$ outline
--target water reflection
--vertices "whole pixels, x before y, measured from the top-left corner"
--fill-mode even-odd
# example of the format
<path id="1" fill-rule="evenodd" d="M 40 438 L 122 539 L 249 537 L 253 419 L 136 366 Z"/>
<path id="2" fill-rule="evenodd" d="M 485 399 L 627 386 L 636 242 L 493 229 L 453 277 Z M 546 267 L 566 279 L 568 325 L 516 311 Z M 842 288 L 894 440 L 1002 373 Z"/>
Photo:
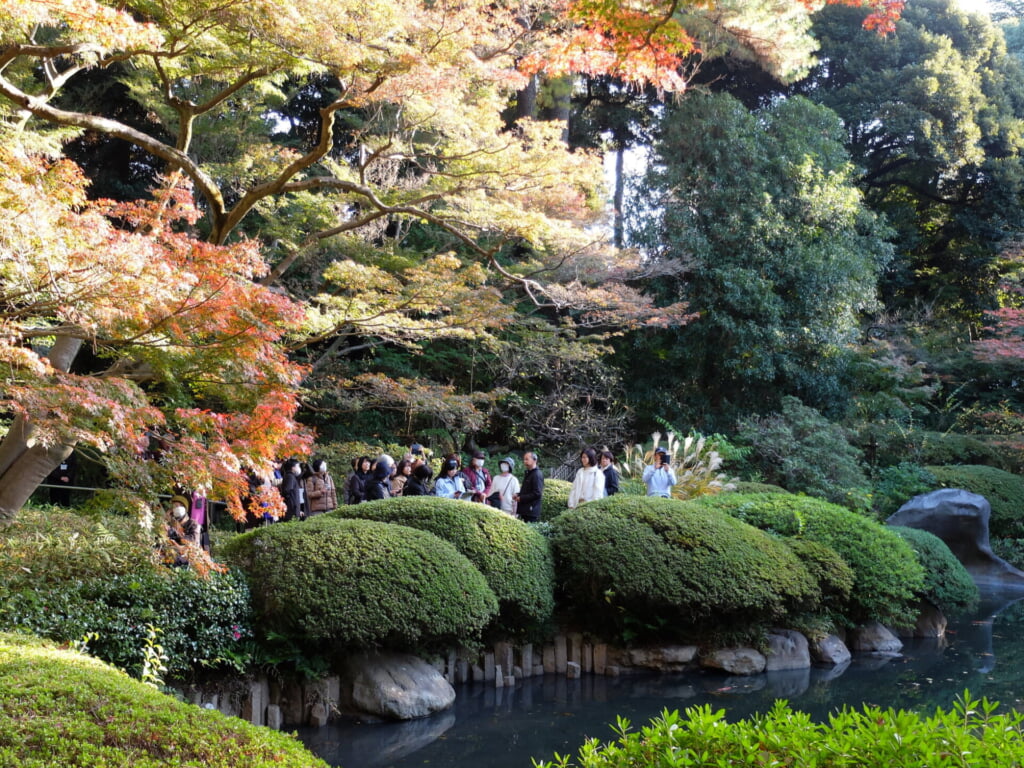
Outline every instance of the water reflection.
<path id="1" fill-rule="evenodd" d="M 555 752 L 575 754 L 585 737 L 613 738 L 609 725 L 620 715 L 639 726 L 664 709 L 680 709 L 706 703 L 735 720 L 766 711 L 780 698 L 820 719 L 843 706 L 873 705 L 930 711 L 938 706 L 947 707 L 967 688 L 973 695 L 998 700 L 1006 707 L 1019 707 L 1024 692 L 1024 605 L 1018 592 L 1010 597 L 990 596 L 974 616 L 951 625 L 947 641 L 927 640 L 911 642 L 900 656 L 857 656 L 844 667 L 774 672 L 752 677 L 737 677 L 711 672 L 664 676 L 584 677 L 574 680 L 551 676 L 520 681 L 515 687 L 498 689 L 480 684 L 460 686 L 454 708 L 428 719 L 404 723 L 336 723 L 326 728 L 300 730 L 300 737 L 312 750 L 333 765 L 349 768 L 406 768 L 430 764 L 440 766 L 476 765 L 486 768 L 530 768 L 531 758 L 551 759 Z"/>

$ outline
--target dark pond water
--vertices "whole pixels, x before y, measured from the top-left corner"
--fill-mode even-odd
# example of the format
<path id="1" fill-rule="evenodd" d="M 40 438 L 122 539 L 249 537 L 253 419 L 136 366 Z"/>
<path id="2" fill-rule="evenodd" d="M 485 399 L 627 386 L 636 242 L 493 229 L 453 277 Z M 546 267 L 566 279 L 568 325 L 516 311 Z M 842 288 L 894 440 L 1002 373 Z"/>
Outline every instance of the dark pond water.
<path id="1" fill-rule="evenodd" d="M 1001 702 L 1004 708 L 1024 709 L 1024 603 L 1015 597 L 988 596 L 976 614 L 953 623 L 945 642 L 915 641 L 907 644 L 898 658 L 856 657 L 845 669 L 818 669 L 773 673 L 748 678 L 706 673 L 664 676 L 592 677 L 570 680 L 554 676 L 521 680 L 514 688 L 499 689 L 475 683 L 458 687 L 454 708 L 426 719 L 402 723 L 341 722 L 322 729 L 299 730 L 305 745 L 332 765 L 348 768 L 531 768 L 531 758 L 551 760 L 555 752 L 575 755 L 584 738 L 595 737 L 604 740 L 614 738 L 609 725 L 622 715 L 638 726 L 667 709 L 709 704 L 734 720 L 767 710 L 780 698 L 820 719 L 845 705 L 860 707 L 863 703 L 928 712 L 937 707 L 948 708 L 964 690 Z"/>

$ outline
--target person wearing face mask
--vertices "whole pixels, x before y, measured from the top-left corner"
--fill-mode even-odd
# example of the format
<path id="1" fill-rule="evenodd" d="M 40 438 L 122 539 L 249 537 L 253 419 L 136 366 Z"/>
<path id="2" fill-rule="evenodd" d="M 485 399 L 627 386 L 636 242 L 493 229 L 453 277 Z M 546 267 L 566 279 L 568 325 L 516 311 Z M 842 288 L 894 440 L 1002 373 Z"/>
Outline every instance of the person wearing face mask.
<path id="1" fill-rule="evenodd" d="M 510 456 L 499 461 L 500 474 L 494 478 L 492 484 L 493 492 L 489 500 L 491 504 L 510 516 L 515 517 L 516 497 L 520 490 L 519 480 L 511 473 L 515 463 L 514 459 Z"/>
<path id="2" fill-rule="evenodd" d="M 200 547 L 200 528 L 190 516 L 188 510 L 189 501 L 182 496 L 176 496 L 171 499 L 169 513 L 168 538 L 179 544 L 186 542 L 190 543 L 197 547 Z"/>
<path id="3" fill-rule="evenodd" d="M 467 493 L 470 494 L 471 500 L 485 504 L 492 491 L 492 479 L 491 475 L 484 465 L 485 455 L 482 451 L 478 450 L 474 452 L 469 466 L 463 469 Z"/>
<path id="4" fill-rule="evenodd" d="M 305 478 L 305 496 L 309 511 L 308 515 L 313 516 L 334 510 L 337 505 L 337 495 L 333 479 L 328 471 L 326 461 L 322 459 L 316 459 L 311 464 L 311 474 Z"/>
<path id="5" fill-rule="evenodd" d="M 300 514 L 302 510 L 302 490 L 299 480 L 302 470 L 301 464 L 296 459 L 290 459 L 282 464 L 282 482 L 279 488 L 286 510 L 283 520 L 287 521 L 291 520 L 300 519 Z"/>
<path id="6" fill-rule="evenodd" d="M 389 454 L 381 454 L 374 464 L 371 476 L 366 487 L 366 497 L 367 501 L 386 499 L 391 497 L 390 488 L 391 478 L 395 470 L 395 461 Z"/>

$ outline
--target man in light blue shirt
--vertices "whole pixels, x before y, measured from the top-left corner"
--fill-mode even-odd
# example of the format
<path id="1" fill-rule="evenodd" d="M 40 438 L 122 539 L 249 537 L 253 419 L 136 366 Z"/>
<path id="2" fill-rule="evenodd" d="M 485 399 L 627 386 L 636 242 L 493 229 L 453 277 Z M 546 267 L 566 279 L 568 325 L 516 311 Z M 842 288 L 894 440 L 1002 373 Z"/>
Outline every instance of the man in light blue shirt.
<path id="1" fill-rule="evenodd" d="M 664 448 L 660 448 L 655 451 L 654 464 L 645 467 L 642 478 L 647 488 L 647 496 L 671 498 L 671 489 L 678 482 L 670 463 L 670 457 Z"/>

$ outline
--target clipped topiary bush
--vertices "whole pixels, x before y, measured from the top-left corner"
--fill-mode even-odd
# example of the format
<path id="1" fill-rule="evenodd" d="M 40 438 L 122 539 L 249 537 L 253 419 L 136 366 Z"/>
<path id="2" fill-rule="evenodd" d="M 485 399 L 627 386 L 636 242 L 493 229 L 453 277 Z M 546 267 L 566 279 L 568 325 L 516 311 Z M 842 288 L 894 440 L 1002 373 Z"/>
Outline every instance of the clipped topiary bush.
<path id="1" fill-rule="evenodd" d="M 514 632 L 528 631 L 548 622 L 554 609 L 554 566 L 548 541 L 534 528 L 486 505 L 429 496 L 396 498 L 342 507 L 328 516 L 340 518 L 359 518 L 403 525 L 432 533 L 451 544 L 482 573 L 499 602 L 500 610 L 497 620 L 502 630 Z"/>
<path id="2" fill-rule="evenodd" d="M 252 637 L 249 591 L 245 579 L 238 572 L 212 573 L 205 579 L 188 569 L 170 569 L 155 562 L 151 545 L 135 521 L 117 517 L 84 519 L 74 513 L 23 509 L 16 520 L 0 534 L 0 629 L 21 629 L 61 642 L 77 641 L 90 632 L 98 635 L 89 643 L 92 654 L 134 675 L 140 675 L 148 624 L 161 629 L 161 642 L 167 655 L 168 678 L 189 680 L 199 668 L 233 667 L 240 670 L 248 661 L 247 639 Z"/>
<path id="3" fill-rule="evenodd" d="M 741 494 L 758 493 L 776 493 L 787 494 L 791 492 L 779 486 L 765 483 L 746 481 L 740 481 L 735 483 L 734 491 Z"/>
<path id="4" fill-rule="evenodd" d="M 669 638 L 691 635 L 699 625 L 700 632 L 749 630 L 759 622 L 775 621 L 791 610 L 814 604 L 820 595 L 810 575 L 784 543 L 716 511 L 694 507 L 693 503 L 667 499 L 618 495 L 585 504 L 556 518 L 551 525 L 558 581 L 565 593 L 565 600 L 594 631 L 606 636 L 613 629 L 626 636 Z"/>
<path id="5" fill-rule="evenodd" d="M 296 739 L 283 733 L 176 700 L 91 657 L 53 647 L 37 638 L 0 633 L 0 765 L 22 768 L 52 768 L 56 766 L 158 768 L 201 765 L 205 768 L 327 768 L 327 764 L 306 750 Z"/>
<path id="6" fill-rule="evenodd" d="M 837 552 L 853 570 L 855 581 L 848 600 L 837 611 L 835 619 L 853 624 L 871 620 L 904 624 L 912 619 L 912 607 L 924 587 L 924 573 L 909 545 L 892 530 L 864 516 L 825 501 L 805 496 L 773 494 L 723 494 L 713 497 L 706 497 L 692 502 L 706 508 L 721 510 L 753 526 L 785 536 L 800 537 L 829 546 Z"/>
<path id="7" fill-rule="evenodd" d="M 572 486 L 571 482 L 554 479 L 545 479 L 540 521 L 550 521 L 568 509 L 568 501 Z"/>
<path id="8" fill-rule="evenodd" d="M 954 465 L 950 466 L 932 466 L 926 467 L 937 479 L 941 487 L 962 489 L 983 496 L 989 501 L 992 512 L 989 526 L 990 536 L 994 538 L 1024 538 L 1024 478 L 997 468 L 981 465 Z"/>
<path id="9" fill-rule="evenodd" d="M 259 626 L 300 643 L 310 642 L 316 648 L 383 648 L 413 651 L 475 642 L 498 610 L 497 600 L 482 574 L 451 544 L 426 531 L 369 520 L 346 520 L 321 516 L 300 524 L 283 524 L 260 528 L 227 542 L 221 556 L 243 569 L 249 580 Z"/>
<path id="10" fill-rule="evenodd" d="M 975 607 L 979 599 L 978 588 L 966 569 L 941 539 L 928 531 L 902 526 L 888 526 L 910 545 L 925 573 L 925 581 L 922 596 L 932 603 L 947 616 L 957 616 Z"/>

